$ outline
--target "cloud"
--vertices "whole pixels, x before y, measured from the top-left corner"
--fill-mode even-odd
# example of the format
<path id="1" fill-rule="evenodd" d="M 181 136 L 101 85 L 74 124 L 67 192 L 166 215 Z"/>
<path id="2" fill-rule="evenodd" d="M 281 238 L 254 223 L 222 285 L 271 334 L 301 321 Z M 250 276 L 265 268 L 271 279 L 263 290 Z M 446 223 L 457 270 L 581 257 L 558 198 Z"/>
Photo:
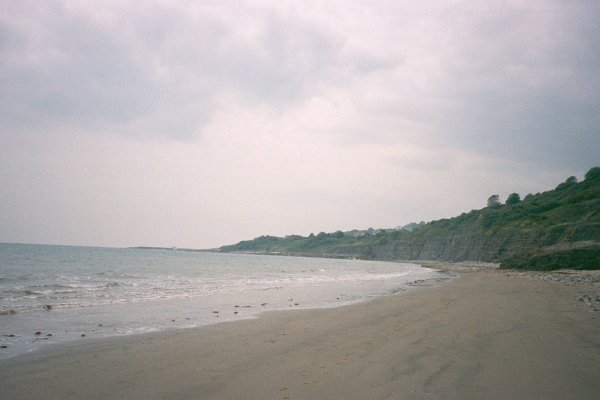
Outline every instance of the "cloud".
<path id="1" fill-rule="evenodd" d="M 463 43 L 446 72 L 456 78 L 447 80 L 443 92 L 446 97 L 460 99 L 457 112 L 444 115 L 444 119 L 464 138 L 463 145 L 488 151 L 494 150 L 506 156 L 528 156 L 546 160 L 565 146 L 575 145 L 577 152 L 586 155 L 590 163 L 595 162 L 586 151 L 590 144 L 599 145 L 592 140 L 596 134 L 599 118 L 593 110 L 600 102 L 599 92 L 593 89 L 600 74 L 597 36 L 600 31 L 594 21 L 600 16 L 599 7 L 567 6 L 556 3 L 534 4 L 514 9 L 497 10 L 477 20 L 455 38 Z"/>
<path id="2" fill-rule="evenodd" d="M 85 229 L 79 222 L 87 210 L 97 216 L 85 242 L 110 244 L 112 231 L 102 218 L 122 227 L 122 244 L 134 237 L 159 245 L 167 235 L 180 244 L 198 241 L 215 245 L 265 233 L 282 234 L 371 226 L 389 226 L 451 215 L 482 205 L 491 193 L 539 191 L 570 175 L 580 175 L 598 162 L 600 114 L 600 6 L 597 2 L 521 1 L 363 1 L 86 1 L 50 0 L 42 2 L 6 0 L 0 7 L 0 183 L 4 188 L 0 217 L 13 233 L 21 229 L 23 238 L 36 236 L 38 219 L 51 214 L 52 220 L 36 237 L 62 237 L 73 243 Z M 162 226 L 166 236 L 152 231 L 153 224 Z M 78 234 L 67 231 L 78 225 Z"/>
<path id="3" fill-rule="evenodd" d="M 600 145 L 597 133 L 599 117 L 595 110 L 600 103 L 600 91 L 595 90 L 600 77 L 596 21 L 600 15 L 598 6 L 569 6 L 559 3 L 546 2 L 521 4 L 500 3 L 494 6 L 479 6 L 475 3 L 455 4 L 432 12 L 427 6 L 410 10 L 418 22 L 404 25 L 391 17 L 399 11 L 376 15 L 376 27 L 389 35 L 382 39 L 388 49 L 400 49 L 403 62 L 390 69 L 357 76 L 342 88 L 350 118 L 337 125 L 345 141 L 360 143 L 410 143 L 433 148 L 456 147 L 493 156 L 529 160 L 542 165 L 550 160 L 572 168 L 584 158 L 589 165 L 597 161 L 594 155 Z M 560 149 L 571 149 L 563 154 Z"/>
<path id="4" fill-rule="evenodd" d="M 239 1 L 234 5 L 217 2 L 50 2 L 42 4 L 10 2 L 2 22 L 5 100 L 0 111 L 5 126 L 13 131 L 58 129 L 186 139 L 197 138 L 220 110 L 227 110 L 227 100 L 269 107 L 279 114 L 293 113 L 317 103 L 331 107 L 333 121 L 311 127 L 340 137 L 341 144 L 403 142 L 428 146 L 465 146 L 474 151 L 497 152 L 510 157 L 516 144 L 522 155 L 543 160 L 563 146 L 582 140 L 575 148 L 585 153 L 599 123 L 595 105 L 600 101 L 597 86 L 600 62 L 597 25 L 600 9 L 593 3 L 570 5 L 559 2 L 504 2 L 485 6 L 478 2 L 425 2 L 415 5 L 404 2 L 334 3 L 324 6 L 312 1 L 304 4 Z M 530 149 L 536 142 L 540 151 Z"/>
<path id="5" fill-rule="evenodd" d="M 54 1 L 40 5 L 26 2 L 12 3 L 1 24 L 7 38 L 2 47 L 6 61 L 2 66 L 7 101 L 3 104 L 1 117 L 11 129 L 19 131 L 46 128 L 120 132 L 127 134 L 161 135 L 168 137 L 193 137 L 201 132 L 223 96 L 240 98 L 249 103 L 266 103 L 273 107 L 292 105 L 304 98 L 314 95 L 314 88 L 337 73 L 342 40 L 318 24 L 294 15 L 289 10 L 265 9 L 241 2 L 240 10 L 218 3 L 134 3 L 115 4 L 104 2 L 84 3 Z"/>

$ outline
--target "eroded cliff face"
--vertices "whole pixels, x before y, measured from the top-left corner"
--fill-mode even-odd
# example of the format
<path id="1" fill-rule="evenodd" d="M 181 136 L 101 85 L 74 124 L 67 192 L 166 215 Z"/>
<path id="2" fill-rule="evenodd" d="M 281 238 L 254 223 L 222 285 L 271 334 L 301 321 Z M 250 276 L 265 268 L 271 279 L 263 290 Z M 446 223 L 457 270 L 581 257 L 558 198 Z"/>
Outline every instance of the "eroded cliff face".
<path id="1" fill-rule="evenodd" d="M 396 240 L 391 240 L 383 244 L 375 244 L 345 248 L 341 246 L 334 250 L 334 254 L 384 260 L 410 260 L 473 261 L 501 263 L 506 266 L 526 266 L 527 260 L 534 259 L 556 263 L 563 259 L 565 266 L 587 268 L 592 268 L 589 262 L 596 262 L 600 268 L 600 223 L 584 223 L 559 224 L 546 230 L 532 229 L 487 231 L 477 226 L 466 226 L 459 230 L 443 235 L 439 234 L 423 235 L 419 237 L 413 236 Z M 585 261 L 586 265 L 568 265 L 568 264 Z M 540 268 L 544 265 L 529 265 Z"/>

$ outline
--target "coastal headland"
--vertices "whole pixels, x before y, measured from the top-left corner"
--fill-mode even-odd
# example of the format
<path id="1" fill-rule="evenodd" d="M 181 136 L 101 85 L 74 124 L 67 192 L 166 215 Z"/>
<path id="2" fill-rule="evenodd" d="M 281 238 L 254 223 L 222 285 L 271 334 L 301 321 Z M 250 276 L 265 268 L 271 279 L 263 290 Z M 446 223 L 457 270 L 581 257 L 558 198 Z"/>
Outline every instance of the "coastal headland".
<path id="1" fill-rule="evenodd" d="M 90 341 L 63 345 L 3 362 L 0 366 L 0 398 L 23 399 L 298 399 L 597 399 L 600 395 L 600 276 L 597 271 L 524 272 L 464 265 L 444 265 L 458 274 L 459 278 L 438 286 L 417 289 L 341 308 L 267 313 L 256 319 L 214 325 L 200 328 Z"/>
<path id="2" fill-rule="evenodd" d="M 506 268 L 529 270 L 546 270 L 571 269 L 592 270 L 600 268 L 600 167 L 592 167 L 583 181 L 578 182 L 576 177 L 571 176 L 551 190 L 541 193 L 527 195 L 521 200 L 517 193 L 511 194 L 505 203 L 501 205 L 497 195 L 490 196 L 486 208 L 463 213 L 457 216 L 428 222 L 413 223 L 395 228 L 326 232 L 306 236 L 290 235 L 283 237 L 265 235 L 231 245 L 223 246 L 213 251 L 264 254 L 300 255 L 396 261 L 407 260 L 435 260 L 449 262 L 475 261 L 500 264 Z"/>

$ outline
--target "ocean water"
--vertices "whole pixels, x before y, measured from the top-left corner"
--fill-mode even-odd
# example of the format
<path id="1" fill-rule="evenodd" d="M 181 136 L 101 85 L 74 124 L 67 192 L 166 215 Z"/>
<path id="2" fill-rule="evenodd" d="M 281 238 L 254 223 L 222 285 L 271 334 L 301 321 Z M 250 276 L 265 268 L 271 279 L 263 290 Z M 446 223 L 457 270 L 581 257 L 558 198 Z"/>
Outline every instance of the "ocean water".
<path id="1" fill-rule="evenodd" d="M 413 264 L 352 260 L 190 252 L 181 251 L 10 244 L 0 244 L 0 359 L 9 358 L 57 343 L 86 340 L 90 338 L 142 333 L 175 328 L 185 328 L 253 317 L 264 311 L 309 308 L 336 307 L 404 290 L 415 281 L 434 281 L 446 278 L 439 272 Z"/>

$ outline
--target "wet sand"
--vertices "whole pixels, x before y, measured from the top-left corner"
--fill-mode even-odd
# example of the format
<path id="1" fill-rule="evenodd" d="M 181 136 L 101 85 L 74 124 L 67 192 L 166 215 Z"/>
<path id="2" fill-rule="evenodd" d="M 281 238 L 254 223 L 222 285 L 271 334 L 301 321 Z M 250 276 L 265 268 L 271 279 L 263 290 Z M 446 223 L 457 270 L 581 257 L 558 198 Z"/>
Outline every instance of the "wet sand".
<path id="1" fill-rule="evenodd" d="M 360 304 L 334 309 L 267 313 L 257 319 L 221 324 L 195 329 L 92 341 L 86 340 L 10 360 L 0 365 L 0 399 L 407 399 L 600 399 L 600 313 L 596 303 L 587 301 L 600 294 L 600 285 L 548 281 L 503 271 L 458 269 L 460 278 L 437 287 L 422 288 Z"/>

